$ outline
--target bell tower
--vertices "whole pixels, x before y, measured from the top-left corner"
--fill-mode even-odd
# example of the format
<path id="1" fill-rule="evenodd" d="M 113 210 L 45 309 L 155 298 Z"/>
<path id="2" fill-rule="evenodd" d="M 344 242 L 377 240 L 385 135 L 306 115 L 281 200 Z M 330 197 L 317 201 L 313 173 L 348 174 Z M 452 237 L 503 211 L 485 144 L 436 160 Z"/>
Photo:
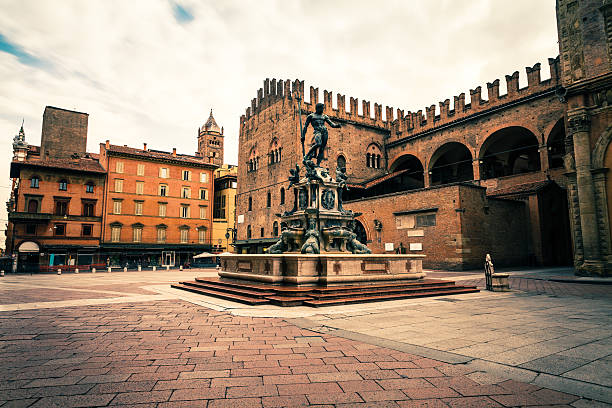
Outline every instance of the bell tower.
<path id="1" fill-rule="evenodd" d="M 198 129 L 198 152 L 204 159 L 210 163 L 220 166 L 223 164 L 224 154 L 224 141 L 223 128 L 219 128 L 213 116 L 212 108 L 209 117 L 203 126 Z"/>

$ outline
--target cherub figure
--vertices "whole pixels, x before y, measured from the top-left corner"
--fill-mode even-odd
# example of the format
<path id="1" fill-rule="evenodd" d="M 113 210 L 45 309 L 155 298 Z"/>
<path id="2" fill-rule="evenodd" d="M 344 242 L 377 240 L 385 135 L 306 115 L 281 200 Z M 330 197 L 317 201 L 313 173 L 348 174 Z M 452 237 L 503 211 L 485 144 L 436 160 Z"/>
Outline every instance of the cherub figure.
<path id="1" fill-rule="evenodd" d="M 300 178 L 299 174 L 300 168 L 298 164 L 296 164 L 295 169 L 289 169 L 290 175 L 288 179 L 290 182 L 288 188 L 290 188 L 295 184 L 299 182 Z"/>

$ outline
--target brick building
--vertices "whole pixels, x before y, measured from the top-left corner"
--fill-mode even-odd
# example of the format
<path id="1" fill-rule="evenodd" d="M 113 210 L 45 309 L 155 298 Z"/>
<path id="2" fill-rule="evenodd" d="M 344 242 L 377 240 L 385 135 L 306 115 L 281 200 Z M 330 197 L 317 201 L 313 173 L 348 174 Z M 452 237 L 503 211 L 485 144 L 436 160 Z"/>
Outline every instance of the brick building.
<path id="1" fill-rule="evenodd" d="M 213 175 L 216 165 L 212 164 L 212 157 L 208 160 L 198 156 L 178 154 L 174 148 L 172 153 L 148 149 L 145 143 L 142 149 L 113 145 L 108 141 L 100 146 L 100 164 L 106 169 L 107 179 L 103 205 L 104 221 L 101 237 L 101 245 L 113 264 L 174 266 L 185 264 L 195 254 L 211 250 Z"/>
<path id="2" fill-rule="evenodd" d="M 49 266 L 75 267 L 80 264 L 99 264 L 100 236 L 102 221 L 102 199 L 104 191 L 105 171 L 97 160 L 97 154 L 85 153 L 88 114 L 46 106 L 43 118 L 41 146 L 30 146 L 25 141 L 23 126 L 13 142 L 14 157 L 10 167 L 10 176 L 13 181 L 11 196 L 7 204 L 9 220 L 6 243 L 9 254 L 15 254 L 19 270 L 35 271 L 40 269 L 47 270 Z M 56 142 L 63 137 L 64 143 Z"/>
<path id="3" fill-rule="evenodd" d="M 212 238 L 213 250 L 218 253 L 225 252 L 232 252 L 236 233 L 235 227 L 236 207 L 237 175 L 237 167 L 233 165 L 229 165 L 225 164 L 216 170 L 214 176 L 214 192 L 213 215 L 213 227 Z"/>
<path id="4" fill-rule="evenodd" d="M 487 84 L 485 97 L 480 86 L 470 90 L 468 102 L 464 93 L 434 105 L 413 113 L 387 107 L 378 104 L 362 101 L 362 112 L 358 113 L 358 98 L 347 97 L 337 94 L 337 109 L 332 106 L 333 93 L 324 90 L 321 101 L 318 88 L 310 87 L 309 101 L 304 103 L 304 82 L 266 80 L 240 122 L 237 216 L 238 223 L 237 246 L 243 252 L 262 252 L 278 235 L 279 213 L 293 207 L 293 191 L 287 191 L 289 169 L 301 162 L 298 109 L 300 103 L 304 120 L 318 102 L 325 103 L 325 113 L 343 127 L 331 130 L 324 165 L 333 170 L 337 165 L 346 166 L 350 189 L 345 198 L 345 207 L 360 213 L 357 233 L 375 252 L 410 251 L 427 255 L 425 266 L 449 268 L 478 268 L 489 251 L 498 264 L 574 265 L 585 272 L 604 273 L 610 255 L 609 198 L 612 191 L 605 173 L 612 164 L 612 155 L 606 155 L 612 133 L 610 35 L 610 3 L 593 0 L 558 2 L 558 6 L 560 57 L 548 59 L 549 79 L 541 80 L 541 64 L 526 68 L 527 87 L 519 88 L 519 71 L 506 75 L 507 93 L 500 96 L 499 78 Z"/>
<path id="5" fill-rule="evenodd" d="M 219 157 L 223 158 L 223 144 L 208 144 L 223 137 L 212 115 L 198 133 L 199 152 L 193 155 L 147 149 L 147 144 L 141 149 L 102 143 L 99 154 L 86 152 L 88 114 L 51 107 L 45 107 L 40 147 L 27 144 L 23 127 L 14 139 L 11 172 L 13 186 L 8 206 L 7 253 L 15 255 L 17 269 L 31 271 L 61 268 L 66 269 L 114 266 L 180 265 L 188 262 L 193 254 L 211 250 L 212 228 L 212 198 L 214 193 L 213 174 Z M 209 154 L 209 145 L 214 147 L 215 154 Z"/>

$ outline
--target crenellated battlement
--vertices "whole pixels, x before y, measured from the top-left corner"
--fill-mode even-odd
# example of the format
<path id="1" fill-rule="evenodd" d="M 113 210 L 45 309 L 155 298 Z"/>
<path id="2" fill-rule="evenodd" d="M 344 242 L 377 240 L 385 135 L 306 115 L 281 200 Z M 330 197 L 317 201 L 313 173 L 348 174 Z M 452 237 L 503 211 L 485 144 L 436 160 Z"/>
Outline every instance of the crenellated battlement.
<path id="1" fill-rule="evenodd" d="M 550 79 L 542 81 L 540 76 L 541 64 L 537 63 L 532 67 L 526 67 L 527 80 L 528 84 L 523 88 L 519 88 L 519 72 L 515 71 L 510 75 L 506 75 L 507 93 L 500 96 L 500 80 L 496 79 L 492 82 L 487 83 L 487 99 L 482 99 L 482 86 L 470 90 L 470 102 L 466 104 L 466 93 L 461 93 L 453 98 L 453 109 L 450 108 L 450 98 L 438 103 L 440 112 L 436 115 L 436 105 L 425 108 L 425 117 L 420 110 L 415 113 L 409 111 L 397 110 L 397 119 L 393 121 L 391 131 L 393 137 L 404 137 L 443 125 L 464 117 L 518 100 L 528 96 L 537 94 L 554 88 L 560 84 L 560 66 L 559 57 L 548 59 L 550 74 Z"/>
<path id="2" fill-rule="evenodd" d="M 309 86 L 309 100 L 305 98 L 305 87 L 304 82 L 297 79 L 293 81 L 287 80 L 265 79 L 263 88 L 257 90 L 257 97 L 251 100 L 251 106 L 247 108 L 245 114 L 240 117 L 241 129 L 252 120 L 256 120 L 263 111 L 279 102 L 282 110 L 286 112 L 293 112 L 297 98 L 302 99 L 301 109 L 305 113 L 314 112 L 316 103 L 323 102 L 325 106 L 324 113 L 333 118 L 385 129 L 390 129 L 393 118 L 394 107 L 385 107 L 386 118 L 383 120 L 383 109 L 381 104 L 375 103 L 372 112 L 370 101 L 362 100 L 362 110 L 359 114 L 359 98 L 349 97 L 348 112 L 346 108 L 346 95 L 336 94 L 337 108 L 333 108 L 333 91 L 323 90 L 322 99 L 318 88 Z"/>
<path id="3" fill-rule="evenodd" d="M 359 113 L 359 98 L 349 97 L 347 110 L 345 95 L 336 94 L 337 108 L 333 108 L 333 92 L 324 89 L 321 101 L 319 89 L 312 86 L 309 87 L 309 98 L 306 102 L 304 81 L 297 80 L 287 80 L 265 79 L 263 88 L 257 90 L 257 97 L 251 100 L 251 105 L 241 117 L 241 131 L 252 120 L 256 120 L 263 111 L 280 101 L 281 111 L 286 112 L 294 112 L 297 97 L 302 99 L 302 109 L 304 113 L 314 112 L 316 103 L 322 101 L 325 105 L 324 113 L 333 118 L 379 128 L 390 130 L 392 137 L 403 137 L 436 127 L 479 112 L 552 89 L 560 84 L 560 66 L 559 57 L 549 59 L 550 79 L 542 81 L 540 76 L 541 64 L 537 63 L 531 67 L 526 67 L 527 86 L 519 89 L 519 71 L 505 76 L 507 87 L 506 94 L 500 95 L 500 79 L 487 83 L 487 99 L 483 99 L 481 85 L 469 91 L 470 101 L 466 104 L 466 92 L 453 97 L 453 108 L 448 99 L 425 108 L 425 115 L 422 110 L 414 112 L 397 109 L 394 116 L 394 108 L 385 105 L 385 117 L 383 118 L 383 105 L 375 103 L 372 112 L 370 101 L 361 100 L 361 113 Z"/>

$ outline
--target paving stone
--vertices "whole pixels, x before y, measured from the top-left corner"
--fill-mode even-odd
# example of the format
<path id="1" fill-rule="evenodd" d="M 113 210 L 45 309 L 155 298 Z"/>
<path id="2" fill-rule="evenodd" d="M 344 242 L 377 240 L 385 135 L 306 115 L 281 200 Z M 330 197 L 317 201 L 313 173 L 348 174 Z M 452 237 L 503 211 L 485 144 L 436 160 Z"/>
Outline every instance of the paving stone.
<path id="1" fill-rule="evenodd" d="M 253 397 L 274 396 L 278 395 L 277 385 L 262 385 L 258 386 L 250 385 L 251 386 L 231 387 L 227 388 L 226 393 L 226 398 L 236 398 Z"/>
<path id="2" fill-rule="evenodd" d="M 292 407 L 302 407 L 308 405 L 308 401 L 304 395 L 296 395 L 294 396 L 270 396 L 262 398 L 262 404 L 264 408 L 269 408 Z"/>
<path id="3" fill-rule="evenodd" d="M 450 388 L 446 387 L 433 387 L 429 388 L 406 388 L 402 390 L 406 395 L 412 399 L 431 399 L 440 398 L 457 397 L 461 396 L 457 392 Z"/>
<path id="4" fill-rule="evenodd" d="M 448 398 L 441 400 L 445 403 L 452 408 L 481 408 L 502 407 L 502 405 L 488 397 L 482 396 L 480 397 L 474 397 L 452 398 Z"/>
<path id="5" fill-rule="evenodd" d="M 412 379 L 404 378 L 398 379 L 387 379 L 377 380 L 377 383 L 386 390 L 399 389 L 409 388 L 426 387 L 433 387 L 432 384 L 423 379 L 416 378 Z"/>
<path id="6" fill-rule="evenodd" d="M 570 371 L 563 374 L 564 378 L 565 377 L 602 385 L 608 387 L 612 387 L 612 364 L 608 361 L 594 361 L 592 362 Z"/>
<path id="7" fill-rule="evenodd" d="M 210 387 L 220 387 L 243 386 L 254 386 L 263 385 L 262 378 L 257 376 L 248 377 L 244 376 L 244 377 L 212 378 Z"/>
<path id="8" fill-rule="evenodd" d="M 178 380 L 165 380 L 157 381 L 154 387 L 154 391 L 163 390 L 170 390 L 190 388 L 201 388 L 208 387 L 212 384 L 210 379 L 180 379 Z"/>
<path id="9" fill-rule="evenodd" d="M 34 408 L 61 407 L 80 407 L 101 406 L 105 406 L 114 398 L 116 394 L 96 394 L 92 395 L 84 395 L 62 396 L 46 397 L 39 399 L 36 403 L 31 406 Z"/>
<path id="10" fill-rule="evenodd" d="M 382 401 L 394 401 L 408 399 L 408 398 L 402 391 L 398 390 L 383 390 L 381 391 L 359 391 L 358 393 L 362 398 L 365 402 Z"/>
<path id="11" fill-rule="evenodd" d="M 445 403 L 438 399 L 432 399 L 428 400 L 424 400 L 402 401 L 397 401 L 398 405 L 403 408 L 448 408 L 449 406 Z"/>
<path id="12" fill-rule="evenodd" d="M 348 372 L 346 371 L 344 372 L 315 373 L 308 374 L 307 376 L 310 382 L 332 382 L 341 381 L 360 380 L 364 379 L 356 372 Z"/>
<path id="13" fill-rule="evenodd" d="M 362 370 L 358 371 L 359 375 L 365 379 L 383 379 L 398 378 L 402 377 L 394 370 Z"/>
<path id="14" fill-rule="evenodd" d="M 372 380 L 354 380 L 350 381 L 338 381 L 338 383 L 344 392 L 351 392 L 372 391 L 382 391 L 382 389 L 376 381 Z"/>
<path id="15" fill-rule="evenodd" d="M 183 400 L 213 399 L 217 398 L 224 398 L 226 389 L 225 387 L 208 387 L 210 388 L 192 389 L 184 389 L 174 390 L 170 397 L 170 401 Z"/>
<path id="16" fill-rule="evenodd" d="M 116 393 L 136 391 L 151 391 L 155 385 L 155 381 L 127 381 L 125 382 L 107 383 L 97 384 L 87 392 L 90 394 L 99 394 Z"/>
<path id="17" fill-rule="evenodd" d="M 311 404 L 336 404 L 347 403 L 362 402 L 362 399 L 357 393 L 351 392 L 349 393 L 335 393 L 313 394 L 307 394 L 306 396 Z"/>
<path id="18" fill-rule="evenodd" d="M 262 407 L 262 403 L 260 398 L 233 398 L 231 399 L 217 399 L 209 401 L 208 402 L 207 408 L 253 408 Z"/>
<path id="19" fill-rule="evenodd" d="M 294 384 L 285 384 L 277 386 L 279 395 L 297 395 L 312 394 L 335 393 L 342 393 L 342 391 L 338 384 L 333 382 L 326 382 L 324 383 L 316 383 Z"/>

